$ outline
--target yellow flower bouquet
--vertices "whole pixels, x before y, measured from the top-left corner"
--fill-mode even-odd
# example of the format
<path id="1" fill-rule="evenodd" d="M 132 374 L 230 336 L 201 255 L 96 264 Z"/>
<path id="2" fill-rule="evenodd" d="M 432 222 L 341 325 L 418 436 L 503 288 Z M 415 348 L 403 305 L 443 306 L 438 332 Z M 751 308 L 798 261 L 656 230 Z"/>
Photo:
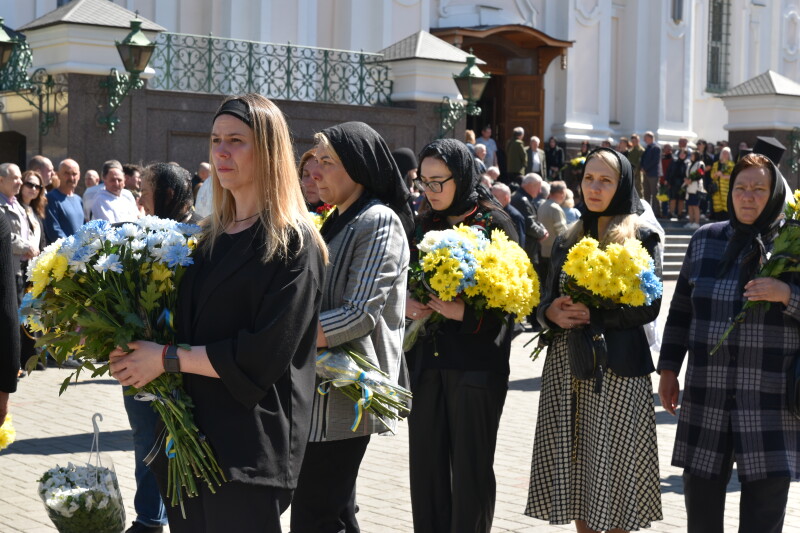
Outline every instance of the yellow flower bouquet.
<path id="1" fill-rule="evenodd" d="M 462 225 L 452 229 L 427 232 L 418 246 L 420 253 L 419 261 L 409 267 L 409 286 L 414 298 L 423 303 L 428 302 L 430 292 L 446 302 L 460 296 L 467 305 L 481 313 L 487 310 L 515 315 L 515 320 L 520 323 L 539 302 L 539 280 L 525 251 L 501 230 L 493 229 L 488 239 L 484 227 Z M 439 320 L 442 316 L 435 313 L 428 318 L 414 321 L 406 330 L 404 345 L 406 351 L 413 347 L 425 323 L 428 319 Z"/>
<path id="2" fill-rule="evenodd" d="M 562 269 L 567 277 L 562 290 L 575 301 L 583 303 L 592 308 L 613 308 L 623 306 L 637 307 L 649 304 L 663 294 L 663 284 L 656 274 L 654 261 L 638 239 L 626 239 L 623 244 L 612 243 L 603 248 L 597 240 L 590 237 L 584 237 L 570 249 Z M 555 332 L 549 329 L 543 331 L 536 338 L 551 339 Z M 531 355 L 535 359 L 546 345 L 540 342 Z"/>

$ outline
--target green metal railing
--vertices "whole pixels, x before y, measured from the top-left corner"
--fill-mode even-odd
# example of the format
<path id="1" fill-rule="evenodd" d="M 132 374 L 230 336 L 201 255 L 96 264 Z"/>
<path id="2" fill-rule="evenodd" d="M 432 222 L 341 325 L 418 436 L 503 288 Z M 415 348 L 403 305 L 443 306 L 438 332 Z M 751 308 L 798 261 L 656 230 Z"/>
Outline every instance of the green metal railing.
<path id="1" fill-rule="evenodd" d="M 260 93 L 268 98 L 359 105 L 389 105 L 392 88 L 388 66 L 381 62 L 383 55 L 310 47 L 237 40 L 217 37 L 170 33 L 161 33 L 156 40 L 156 49 L 149 65 L 158 73 L 148 83 L 149 88 L 174 91 L 185 91 L 220 94 Z"/>

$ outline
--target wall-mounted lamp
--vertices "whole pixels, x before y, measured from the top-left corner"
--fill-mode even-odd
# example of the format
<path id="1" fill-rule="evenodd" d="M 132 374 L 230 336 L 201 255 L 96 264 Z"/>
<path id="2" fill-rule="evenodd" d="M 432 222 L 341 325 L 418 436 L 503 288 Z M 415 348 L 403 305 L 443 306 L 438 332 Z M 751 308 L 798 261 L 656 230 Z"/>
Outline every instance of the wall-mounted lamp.
<path id="1" fill-rule="evenodd" d="M 461 73 L 453 76 L 459 91 L 466 101 L 466 105 L 456 101 L 451 101 L 448 97 L 444 97 L 442 104 L 439 108 L 441 116 L 439 138 L 443 137 L 450 131 L 454 129 L 455 125 L 465 114 L 472 115 L 479 115 L 482 111 L 477 105 L 490 79 L 490 74 L 485 74 L 476 66 L 476 59 L 474 55 L 467 55 L 467 65 Z"/>
<path id="2" fill-rule="evenodd" d="M 142 88 L 145 84 L 139 76 L 146 68 L 155 48 L 155 44 L 151 43 L 141 30 L 142 20 L 134 19 L 131 23 L 131 31 L 122 42 L 115 43 L 124 67 L 128 74 L 120 74 L 114 67 L 106 79 L 100 82 L 101 87 L 106 88 L 108 92 L 108 108 L 99 119 L 100 123 L 106 127 L 109 134 L 113 134 L 120 119 L 116 115 L 117 110 L 126 96 L 133 90 Z"/>
<path id="3" fill-rule="evenodd" d="M 0 91 L 13 91 L 39 112 L 39 152 L 42 152 L 42 136 L 47 135 L 49 129 L 54 123 L 58 114 L 58 103 L 67 91 L 67 82 L 65 76 L 61 74 L 54 76 L 50 75 L 44 68 L 35 69 L 29 77 L 27 73 L 32 66 L 32 56 L 31 51 L 23 35 L 17 32 L 15 37 L 11 37 L 5 30 L 2 17 L 0 20 Z"/>

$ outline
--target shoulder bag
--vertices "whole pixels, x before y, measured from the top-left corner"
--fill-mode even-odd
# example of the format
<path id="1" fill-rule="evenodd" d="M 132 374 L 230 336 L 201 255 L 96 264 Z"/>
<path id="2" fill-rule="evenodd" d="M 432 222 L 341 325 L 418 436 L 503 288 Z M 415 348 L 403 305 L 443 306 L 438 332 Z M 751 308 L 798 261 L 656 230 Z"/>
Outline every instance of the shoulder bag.
<path id="1" fill-rule="evenodd" d="M 571 372 L 574 377 L 579 380 L 586 380 L 595 378 L 595 393 L 601 393 L 603 373 L 607 365 L 608 356 L 605 339 L 602 329 L 591 324 L 583 327 L 568 330 L 567 337 L 568 358 Z"/>
<path id="2" fill-rule="evenodd" d="M 787 403 L 789 410 L 796 418 L 800 418 L 800 354 L 796 354 L 793 360 L 790 364 L 787 374 Z"/>

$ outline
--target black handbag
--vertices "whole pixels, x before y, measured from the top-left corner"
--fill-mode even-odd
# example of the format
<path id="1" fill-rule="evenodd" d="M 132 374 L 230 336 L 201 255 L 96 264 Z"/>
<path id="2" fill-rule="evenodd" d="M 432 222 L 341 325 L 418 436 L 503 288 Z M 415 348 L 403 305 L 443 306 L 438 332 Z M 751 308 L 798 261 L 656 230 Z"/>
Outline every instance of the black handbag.
<path id="1" fill-rule="evenodd" d="M 587 326 L 568 330 L 567 337 L 568 359 L 572 376 L 579 380 L 596 379 L 595 392 L 600 394 L 602 387 L 602 380 L 604 371 L 607 365 L 608 356 L 605 338 L 601 329 L 591 324 Z"/>
<path id="2" fill-rule="evenodd" d="M 800 355 L 796 355 L 789 367 L 787 375 L 787 403 L 789 410 L 795 417 L 800 418 Z"/>

